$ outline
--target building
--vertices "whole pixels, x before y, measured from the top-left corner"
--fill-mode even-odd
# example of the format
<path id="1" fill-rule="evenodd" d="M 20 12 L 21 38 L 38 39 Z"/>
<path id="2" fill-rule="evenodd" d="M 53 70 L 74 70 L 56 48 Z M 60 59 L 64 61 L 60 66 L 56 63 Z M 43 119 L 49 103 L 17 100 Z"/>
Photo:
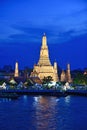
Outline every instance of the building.
<path id="1" fill-rule="evenodd" d="M 18 62 L 16 62 L 15 66 L 15 70 L 14 77 L 19 77 L 19 71 L 18 66 Z"/>
<path id="2" fill-rule="evenodd" d="M 66 75 L 66 81 L 70 83 L 72 82 L 72 80 L 70 70 L 70 64 L 67 64 L 67 68 Z"/>
<path id="3" fill-rule="evenodd" d="M 65 72 L 63 69 L 60 77 L 60 81 L 63 82 L 67 82 L 71 83 L 72 81 L 70 70 L 70 64 L 67 64 L 67 70 Z"/>
<path id="4" fill-rule="evenodd" d="M 61 82 L 65 82 L 66 80 L 66 74 L 64 70 L 63 69 L 61 75 L 60 80 Z"/>
<path id="5" fill-rule="evenodd" d="M 49 52 L 47 44 L 47 39 L 45 33 L 44 36 L 42 38 L 42 44 L 40 52 L 40 57 L 38 62 L 37 65 L 34 65 L 33 71 L 30 76 L 31 77 L 36 77 L 36 76 L 40 78 L 41 80 L 45 78 L 43 77 L 46 77 L 51 76 L 54 82 L 55 80 L 55 82 L 59 81 L 57 70 L 57 62 L 54 62 L 54 66 L 52 66 L 49 58 Z"/>
<path id="6" fill-rule="evenodd" d="M 87 75 L 87 67 L 84 71 L 84 75 Z"/>

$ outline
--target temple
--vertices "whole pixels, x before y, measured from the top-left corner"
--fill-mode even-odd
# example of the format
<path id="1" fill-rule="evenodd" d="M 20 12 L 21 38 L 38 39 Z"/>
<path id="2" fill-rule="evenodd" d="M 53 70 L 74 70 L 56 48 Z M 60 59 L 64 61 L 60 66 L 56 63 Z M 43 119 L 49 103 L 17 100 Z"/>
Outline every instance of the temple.
<path id="1" fill-rule="evenodd" d="M 72 82 L 70 70 L 70 64 L 67 64 L 67 68 L 66 77 L 66 81 L 70 83 L 71 82 Z"/>
<path id="2" fill-rule="evenodd" d="M 19 71 L 18 66 L 18 62 L 16 62 L 15 66 L 15 70 L 14 77 L 19 77 Z"/>
<path id="3" fill-rule="evenodd" d="M 72 81 L 70 70 L 70 64 L 67 64 L 67 68 L 66 73 L 63 69 L 60 77 L 60 81 L 63 82 L 67 82 L 71 83 Z"/>
<path id="4" fill-rule="evenodd" d="M 54 62 L 54 66 L 52 66 L 49 58 L 49 52 L 47 44 L 47 39 L 45 33 L 44 36 L 42 38 L 42 44 L 40 52 L 40 57 L 38 62 L 36 66 L 35 64 L 34 67 L 33 71 L 30 76 L 31 77 L 39 77 L 42 81 L 44 78 L 45 77 L 51 76 L 54 82 L 55 80 L 55 82 L 59 81 L 57 70 L 57 62 Z"/>
<path id="5" fill-rule="evenodd" d="M 63 69 L 61 75 L 60 80 L 61 82 L 65 82 L 66 80 L 66 74 L 64 70 Z"/>

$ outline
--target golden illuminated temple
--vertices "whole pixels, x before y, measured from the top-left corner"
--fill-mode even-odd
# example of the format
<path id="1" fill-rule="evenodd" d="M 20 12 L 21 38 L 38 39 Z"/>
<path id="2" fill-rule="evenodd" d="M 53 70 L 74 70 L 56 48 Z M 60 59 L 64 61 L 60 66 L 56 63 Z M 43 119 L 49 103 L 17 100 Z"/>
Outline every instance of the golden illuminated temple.
<path id="1" fill-rule="evenodd" d="M 72 82 L 70 70 L 70 64 L 67 64 L 67 68 L 66 72 L 62 71 L 60 78 L 60 81 L 58 75 L 58 74 L 57 70 L 58 72 L 57 66 L 57 62 L 54 62 L 54 66 L 52 66 L 49 58 L 49 53 L 47 43 L 47 39 L 45 33 L 44 36 L 42 38 L 42 44 L 40 52 L 40 57 L 38 62 L 37 65 L 34 65 L 33 71 L 30 76 L 31 77 L 39 77 L 41 80 L 45 78 L 43 77 L 46 77 L 51 76 L 53 80 L 53 81 L 58 82 L 56 81 L 67 82 Z"/>
<path id="2" fill-rule="evenodd" d="M 52 66 L 49 58 L 49 53 L 47 43 L 47 39 L 45 33 L 44 36 L 42 38 L 42 44 L 40 52 L 40 57 L 37 65 L 34 65 L 34 68 L 32 74 L 31 72 L 31 77 L 35 77 L 36 76 L 37 77 L 38 76 L 41 80 L 45 77 L 51 76 L 54 82 L 55 80 L 56 82 L 59 81 L 57 70 L 57 64 L 58 63 L 54 62 L 54 66 Z"/>

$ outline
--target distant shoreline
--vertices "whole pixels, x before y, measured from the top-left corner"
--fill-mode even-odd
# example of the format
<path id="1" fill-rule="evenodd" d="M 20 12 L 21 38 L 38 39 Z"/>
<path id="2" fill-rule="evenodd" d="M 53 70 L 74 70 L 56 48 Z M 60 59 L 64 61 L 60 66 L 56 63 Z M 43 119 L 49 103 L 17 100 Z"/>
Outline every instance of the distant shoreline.
<path id="1" fill-rule="evenodd" d="M 19 95 L 26 95 L 24 94 L 29 95 L 35 95 L 40 96 L 38 95 L 47 96 L 62 96 L 60 97 L 64 96 L 62 97 L 70 95 L 83 96 L 87 96 L 87 90 L 69 90 L 65 91 L 57 90 L 18 90 L 14 89 L 16 90 L 0 90 L 0 93 L 7 93 L 5 94 L 11 93 L 15 93 Z"/>

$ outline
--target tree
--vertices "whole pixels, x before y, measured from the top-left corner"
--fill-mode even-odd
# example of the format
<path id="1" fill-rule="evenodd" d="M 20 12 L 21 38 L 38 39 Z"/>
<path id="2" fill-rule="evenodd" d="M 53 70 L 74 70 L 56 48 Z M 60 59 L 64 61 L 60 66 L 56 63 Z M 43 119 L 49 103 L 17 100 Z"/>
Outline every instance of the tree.
<path id="1" fill-rule="evenodd" d="M 50 76 L 46 76 L 48 77 L 44 77 L 42 81 L 42 84 L 47 84 L 51 81 L 53 81 L 52 77 Z"/>
<path id="2" fill-rule="evenodd" d="M 87 75 L 83 75 L 83 73 L 79 73 L 79 71 L 76 75 L 76 76 L 73 81 L 73 83 L 81 85 L 87 85 Z"/>
<path id="3" fill-rule="evenodd" d="M 24 69 L 24 77 L 27 78 L 28 78 L 28 77 L 32 71 L 32 69 L 30 69 L 30 68 L 26 66 Z"/>

